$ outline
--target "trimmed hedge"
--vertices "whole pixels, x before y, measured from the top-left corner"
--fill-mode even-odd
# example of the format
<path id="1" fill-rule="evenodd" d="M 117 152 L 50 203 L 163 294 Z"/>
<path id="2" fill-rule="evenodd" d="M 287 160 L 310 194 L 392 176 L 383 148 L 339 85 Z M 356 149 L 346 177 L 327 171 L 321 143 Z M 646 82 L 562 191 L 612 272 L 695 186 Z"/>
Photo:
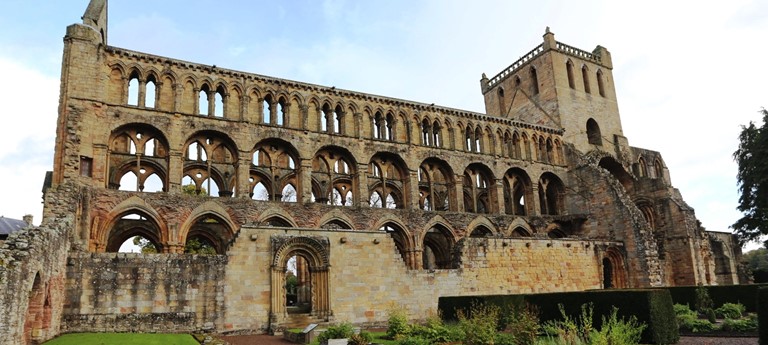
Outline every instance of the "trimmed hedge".
<path id="1" fill-rule="evenodd" d="M 758 315 L 758 322 L 759 344 L 762 345 L 768 345 L 768 286 L 765 286 L 758 289 L 757 297 L 755 302 L 759 307 L 757 311 Z"/>
<path id="2" fill-rule="evenodd" d="M 727 303 L 739 303 L 745 306 L 747 312 L 756 312 L 758 306 L 756 302 L 757 292 L 760 287 L 768 287 L 768 284 L 750 284 L 746 285 L 703 286 L 707 289 L 715 308 Z M 695 308 L 696 290 L 700 286 L 678 286 L 676 287 L 666 287 L 658 289 L 669 290 L 672 296 L 673 302 L 677 304 L 688 304 L 692 309 Z"/>
<path id="3" fill-rule="evenodd" d="M 520 305 L 526 302 L 539 308 L 541 322 L 562 319 L 558 304 L 563 304 L 566 313 L 576 318 L 581 310 L 581 305 L 588 303 L 594 303 L 593 324 L 598 327 L 602 323 L 602 316 L 609 317 L 614 306 L 618 308 L 618 316 L 625 318 L 635 316 L 639 322 L 645 323 L 647 327 L 642 336 L 641 343 L 668 344 L 678 343 L 679 337 L 677 324 L 671 296 L 667 290 L 647 289 L 637 290 L 623 289 L 621 290 L 601 290 L 581 292 L 552 293 L 523 295 L 466 296 L 458 297 L 440 297 L 438 307 L 444 320 L 449 321 L 455 321 L 457 310 L 468 310 L 473 303 L 483 303 L 497 305 L 503 308 Z"/>

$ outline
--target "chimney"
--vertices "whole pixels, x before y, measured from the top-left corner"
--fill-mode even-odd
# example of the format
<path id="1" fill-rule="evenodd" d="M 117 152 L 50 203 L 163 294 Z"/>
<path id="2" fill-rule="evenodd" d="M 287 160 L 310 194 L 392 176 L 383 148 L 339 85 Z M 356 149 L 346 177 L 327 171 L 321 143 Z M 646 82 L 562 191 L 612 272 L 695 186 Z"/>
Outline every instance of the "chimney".
<path id="1" fill-rule="evenodd" d="M 33 226 L 32 221 L 33 223 L 33 215 L 29 214 L 23 216 L 23 220 L 27 225 L 28 226 Z"/>

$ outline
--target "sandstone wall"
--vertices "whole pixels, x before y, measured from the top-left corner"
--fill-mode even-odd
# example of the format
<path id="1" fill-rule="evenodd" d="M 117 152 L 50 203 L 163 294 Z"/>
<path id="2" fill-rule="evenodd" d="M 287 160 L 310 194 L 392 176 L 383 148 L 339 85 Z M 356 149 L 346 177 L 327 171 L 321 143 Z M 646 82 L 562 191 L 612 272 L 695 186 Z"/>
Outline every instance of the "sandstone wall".
<path id="1" fill-rule="evenodd" d="M 221 255 L 208 256 L 176 254 L 100 253 L 71 253 L 67 261 L 66 292 L 66 301 L 63 313 L 62 332 L 164 332 L 168 333 L 202 331 L 212 331 L 216 323 L 222 318 L 225 295 L 224 276 L 227 258 Z"/>
<path id="2" fill-rule="evenodd" d="M 551 292 L 556 291 L 576 291 L 601 288 L 602 270 L 598 248 L 606 243 L 589 241 L 528 239 L 470 238 L 463 240 L 458 250 L 461 263 L 459 269 L 427 270 L 408 270 L 393 241 L 386 233 L 363 231 L 337 231 L 333 232 L 310 230 L 254 228 L 244 227 L 229 253 L 230 261 L 227 270 L 226 284 L 229 288 L 226 300 L 226 316 L 222 331 L 267 330 L 270 301 L 270 267 L 272 255 L 269 240 L 271 236 L 321 236 L 329 238 L 331 267 L 329 271 L 331 309 L 335 321 L 347 321 L 359 324 L 382 324 L 386 322 L 386 310 L 393 305 L 399 305 L 406 308 L 413 319 L 422 319 L 436 311 L 438 298 L 442 296 Z"/>

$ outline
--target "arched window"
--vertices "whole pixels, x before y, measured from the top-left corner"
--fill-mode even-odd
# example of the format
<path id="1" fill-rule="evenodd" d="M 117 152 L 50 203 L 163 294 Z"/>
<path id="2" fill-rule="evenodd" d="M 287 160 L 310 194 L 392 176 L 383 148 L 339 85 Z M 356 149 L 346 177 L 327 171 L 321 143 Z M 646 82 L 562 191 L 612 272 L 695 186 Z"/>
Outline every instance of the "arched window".
<path id="1" fill-rule="evenodd" d="M 450 210 L 450 194 L 453 189 L 452 177 L 452 173 L 446 162 L 433 158 L 425 160 L 421 165 L 418 172 L 419 190 L 419 208 L 426 211 L 445 211 Z"/>
<path id="2" fill-rule="evenodd" d="M 223 86 L 219 86 L 216 91 L 214 95 L 213 116 L 221 118 L 225 117 L 225 98 L 226 92 Z"/>
<path id="3" fill-rule="evenodd" d="M 373 136 L 376 139 L 384 139 L 385 135 L 386 121 L 381 112 L 377 111 L 372 119 L 373 123 L 372 122 Z"/>
<path id="4" fill-rule="evenodd" d="M 493 236 L 493 232 L 488 228 L 485 226 L 481 225 L 474 228 L 470 234 L 471 239 L 472 238 L 482 238 L 491 237 Z"/>
<path id="5" fill-rule="evenodd" d="M 127 191 L 152 192 L 161 192 L 166 190 L 166 183 L 168 162 L 167 143 L 159 131 L 149 126 L 143 125 L 126 125 L 114 131 L 111 136 L 109 152 L 110 171 L 109 188 Z"/>
<path id="6" fill-rule="evenodd" d="M 571 89 L 575 89 L 575 84 L 573 72 L 573 65 L 572 63 L 569 59 L 566 63 L 566 67 L 568 82 L 569 86 Z"/>
<path id="7" fill-rule="evenodd" d="M 327 132 L 328 130 L 328 123 L 332 117 L 333 116 L 332 111 L 329 104 L 325 103 L 327 104 L 324 104 L 321 110 L 320 127 L 320 131 L 323 132 Z"/>
<path id="8" fill-rule="evenodd" d="M 343 127 L 342 129 L 343 119 L 343 110 L 340 105 L 337 105 L 333 112 L 332 123 L 333 126 L 332 131 L 334 133 L 343 133 Z"/>
<path id="9" fill-rule="evenodd" d="M 558 177 L 551 173 L 544 173 L 540 179 L 538 191 L 542 215 L 558 215 L 563 212 L 564 200 L 564 188 L 562 183 Z"/>
<path id="10" fill-rule="evenodd" d="M 395 243 L 398 252 L 406 265 L 410 269 L 418 269 L 418 263 L 414 259 L 413 255 L 409 255 L 414 249 L 408 233 L 396 224 L 390 222 L 383 225 L 379 230 L 387 232 L 391 237 Z"/>
<path id="11" fill-rule="evenodd" d="M 208 93 L 209 95 L 209 88 L 207 85 L 203 85 L 198 95 L 198 114 L 203 115 L 211 115 L 210 111 L 209 98 Z"/>
<path id="12" fill-rule="evenodd" d="M 487 168 L 479 164 L 472 164 L 465 170 L 463 180 L 464 204 L 466 212 L 481 213 L 488 213 L 492 212 L 491 205 L 491 197 L 493 189 L 491 187 L 492 178 Z"/>
<path id="13" fill-rule="evenodd" d="M 421 140 L 422 145 L 426 146 L 430 146 L 431 130 L 429 120 L 425 118 L 421 123 Z"/>
<path id="14" fill-rule="evenodd" d="M 539 87 L 538 83 L 539 83 L 536 69 L 533 67 L 531 67 L 530 70 L 531 87 L 531 91 L 532 95 L 537 95 L 539 92 Z"/>
<path id="15" fill-rule="evenodd" d="M 301 181 L 297 178 L 298 173 L 296 161 L 298 157 L 294 148 L 288 143 L 279 139 L 267 139 L 257 144 L 253 149 L 249 180 L 250 195 L 253 200 L 270 201 L 295 202 L 299 199 L 297 193 Z"/>
<path id="16" fill-rule="evenodd" d="M 663 166 L 660 160 L 656 159 L 654 162 L 654 168 L 655 178 L 660 179 L 661 177 L 662 179 L 664 175 L 663 170 Z"/>
<path id="17" fill-rule="evenodd" d="M 528 209 L 532 195 L 532 188 L 530 179 L 526 173 L 521 169 L 517 168 L 512 168 L 506 172 L 503 182 L 504 194 L 505 213 L 513 215 L 522 215 L 524 216 L 529 214 Z"/>
<path id="18" fill-rule="evenodd" d="M 441 132 L 441 128 L 440 124 L 436 119 L 433 123 L 432 128 L 432 146 L 438 147 L 442 147 Z"/>
<path id="19" fill-rule="evenodd" d="M 224 254 L 226 250 L 227 245 L 233 237 L 233 232 L 225 222 L 217 216 L 209 215 L 205 215 L 197 218 L 186 234 L 184 253 L 190 254 L 209 255 Z"/>
<path id="20" fill-rule="evenodd" d="M 483 138 L 482 133 L 482 132 L 479 126 L 475 130 L 474 137 L 474 141 L 473 145 L 474 151 L 475 152 L 479 153 L 483 151 L 482 138 Z"/>
<path id="21" fill-rule="evenodd" d="M 279 126 L 285 126 L 288 120 L 287 117 L 287 109 L 286 102 L 285 98 L 281 97 L 280 97 L 276 105 L 277 106 L 277 110 L 276 115 L 275 124 Z"/>
<path id="22" fill-rule="evenodd" d="M 473 145 L 475 141 L 474 138 L 474 132 L 469 125 L 466 127 L 465 134 L 465 150 L 471 152 L 473 151 Z"/>
<path id="23" fill-rule="evenodd" d="M 369 204 L 371 207 L 395 209 L 405 207 L 405 191 L 407 171 L 404 164 L 400 158 L 394 155 L 381 153 L 375 155 L 371 160 L 369 164 L 371 175 L 368 176 L 368 184 Z"/>
<path id="24" fill-rule="evenodd" d="M 504 102 L 505 101 L 504 96 L 504 89 L 500 86 L 498 89 L 497 95 L 498 93 L 499 112 L 500 116 L 504 116 L 506 113 L 505 109 L 506 110 Z"/>
<path id="25" fill-rule="evenodd" d="M 157 94 L 156 81 L 154 75 L 150 75 L 147 81 L 145 88 L 145 107 L 150 108 L 155 108 L 155 103 L 157 98 Z"/>
<path id="26" fill-rule="evenodd" d="M 644 158 L 641 156 L 638 160 L 638 170 L 637 174 L 641 177 L 648 177 L 647 168 L 647 164 Z"/>
<path id="27" fill-rule="evenodd" d="M 273 113 L 272 104 L 272 98 L 270 95 L 266 95 L 262 103 L 262 123 L 269 124 L 272 122 Z"/>
<path id="28" fill-rule="evenodd" d="M 163 252 L 162 234 L 159 225 L 150 217 L 146 214 L 140 211 L 126 211 L 117 217 L 106 234 L 106 247 L 104 248 L 106 252 L 139 252 L 148 254 L 153 253 L 159 253 Z"/>
<path id="29" fill-rule="evenodd" d="M 602 137 L 600 129 L 598 123 L 594 119 L 590 118 L 586 124 L 586 128 L 588 139 L 589 144 L 596 145 L 602 145 Z"/>
<path id="30" fill-rule="evenodd" d="M 390 141 L 395 141 L 395 139 L 393 135 L 394 133 L 395 120 L 393 115 L 389 112 L 386 117 L 385 132 L 385 134 L 384 139 Z"/>
<path id="31" fill-rule="evenodd" d="M 128 91 L 127 104 L 129 105 L 138 106 L 139 98 L 139 82 L 138 75 L 135 71 L 129 79 L 128 86 Z"/>
<path id="32" fill-rule="evenodd" d="M 317 152 L 312 163 L 312 190 L 314 202 L 340 206 L 346 206 L 350 207 L 354 206 L 356 192 L 355 188 L 357 179 L 357 174 L 354 161 L 348 151 L 340 147 L 328 147 Z"/>
<path id="33" fill-rule="evenodd" d="M 598 70 L 596 76 L 597 74 L 597 79 L 599 95 L 603 97 L 605 97 L 605 90 L 604 85 L 603 74 L 601 70 Z"/>
<path id="34" fill-rule="evenodd" d="M 591 93 L 589 79 L 589 75 L 587 66 L 586 65 L 582 67 L 582 76 L 584 87 L 584 91 L 587 93 Z"/>
<path id="35" fill-rule="evenodd" d="M 190 194 L 229 197 L 233 196 L 236 182 L 237 150 L 232 142 L 227 137 L 220 133 L 209 131 L 203 131 L 189 138 L 183 150 L 187 153 L 184 162 L 184 174 L 182 180 L 183 191 Z"/>
<path id="36" fill-rule="evenodd" d="M 455 243 L 453 235 L 449 230 L 442 226 L 436 225 L 428 230 L 424 237 L 423 244 L 422 265 L 423 269 L 448 269 L 453 268 L 453 248 Z"/>

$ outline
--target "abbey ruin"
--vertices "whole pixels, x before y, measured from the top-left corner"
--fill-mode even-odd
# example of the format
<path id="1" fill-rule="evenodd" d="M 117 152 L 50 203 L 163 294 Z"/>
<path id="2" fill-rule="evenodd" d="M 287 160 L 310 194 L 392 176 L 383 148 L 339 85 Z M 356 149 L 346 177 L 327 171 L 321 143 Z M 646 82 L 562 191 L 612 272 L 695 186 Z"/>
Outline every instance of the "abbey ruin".
<path id="1" fill-rule="evenodd" d="M 0 251 L 0 344 L 34 344 L 67 332 L 137 331 L 160 332 L 280 332 L 285 326 L 315 322 L 348 321 L 362 326 L 385 323 L 387 307 L 394 303 L 406 306 L 412 318 L 423 318 L 436 308 L 439 296 L 527 293 L 704 284 L 738 284 L 738 244 L 727 234 L 706 232 L 672 183 L 661 153 L 631 146 L 622 132 L 609 50 L 598 45 L 591 53 L 559 42 L 548 29 L 540 44 L 495 76 L 479 81 L 487 111 L 478 113 L 209 66 L 108 45 L 106 0 L 92 0 L 80 24 L 69 25 L 65 35 L 54 164 L 45 193 L 43 224 L 10 234 Z M 157 254 L 118 253 L 121 245 L 139 235 Z M 209 253 L 190 253 L 191 243 Z"/>

